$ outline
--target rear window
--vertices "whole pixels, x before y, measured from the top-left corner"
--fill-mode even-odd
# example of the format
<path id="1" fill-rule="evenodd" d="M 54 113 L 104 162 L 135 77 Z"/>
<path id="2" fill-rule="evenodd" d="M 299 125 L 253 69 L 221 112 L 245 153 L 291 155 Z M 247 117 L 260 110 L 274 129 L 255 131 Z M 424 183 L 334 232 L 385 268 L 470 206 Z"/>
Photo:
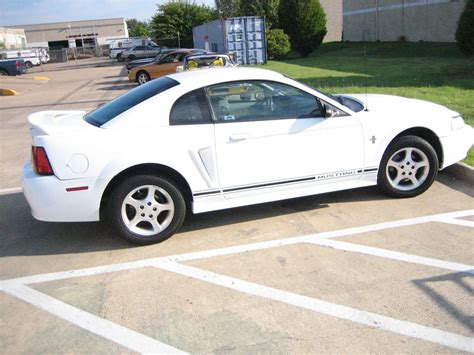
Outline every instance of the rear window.
<path id="1" fill-rule="evenodd" d="M 108 122 L 122 113 L 150 98 L 175 86 L 180 84 L 176 81 L 167 77 L 163 77 L 158 79 L 153 80 L 146 84 L 138 87 L 122 95 L 110 102 L 89 113 L 84 117 L 85 121 L 94 126 L 99 127 Z"/>

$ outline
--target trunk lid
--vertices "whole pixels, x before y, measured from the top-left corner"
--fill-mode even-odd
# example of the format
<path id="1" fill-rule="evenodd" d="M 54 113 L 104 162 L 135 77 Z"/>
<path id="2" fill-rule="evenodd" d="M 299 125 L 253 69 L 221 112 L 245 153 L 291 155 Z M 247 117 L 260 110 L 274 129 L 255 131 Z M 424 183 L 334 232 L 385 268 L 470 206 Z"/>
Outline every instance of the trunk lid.
<path id="1" fill-rule="evenodd" d="M 69 133 L 81 130 L 95 130 L 96 128 L 85 121 L 83 117 L 87 113 L 84 111 L 42 111 L 31 114 L 28 118 L 31 127 L 29 131 L 33 141 L 35 137 L 47 135 L 53 135 Z"/>

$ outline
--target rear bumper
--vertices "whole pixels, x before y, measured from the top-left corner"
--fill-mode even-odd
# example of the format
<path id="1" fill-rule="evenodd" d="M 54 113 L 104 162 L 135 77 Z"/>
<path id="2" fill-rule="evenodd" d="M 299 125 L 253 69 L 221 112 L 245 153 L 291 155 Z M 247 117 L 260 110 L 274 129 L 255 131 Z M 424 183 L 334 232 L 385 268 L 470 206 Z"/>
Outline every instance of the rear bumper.
<path id="1" fill-rule="evenodd" d="M 466 125 L 462 128 L 454 131 L 452 131 L 451 135 L 444 137 L 440 139 L 442 145 L 443 151 L 443 169 L 457 162 L 462 160 L 466 157 L 469 150 L 474 143 L 474 130 L 470 125 Z"/>
<path id="2" fill-rule="evenodd" d="M 100 203 L 103 192 L 106 186 L 106 181 L 103 179 L 92 178 L 71 180 L 63 181 L 54 176 L 41 176 L 36 174 L 33 169 L 30 161 L 25 166 L 23 170 L 22 188 L 25 196 L 30 206 L 33 217 L 38 220 L 54 222 L 77 222 L 98 221 L 100 218 Z M 87 190 L 74 191 L 68 192 L 66 188 L 82 187 L 87 185 Z"/>

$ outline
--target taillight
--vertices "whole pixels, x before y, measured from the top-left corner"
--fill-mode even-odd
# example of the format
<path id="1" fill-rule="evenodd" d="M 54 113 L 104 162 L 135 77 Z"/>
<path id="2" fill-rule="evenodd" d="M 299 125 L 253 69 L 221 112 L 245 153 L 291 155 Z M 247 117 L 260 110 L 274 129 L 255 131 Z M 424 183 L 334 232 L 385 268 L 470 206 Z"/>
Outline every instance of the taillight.
<path id="1" fill-rule="evenodd" d="M 41 175 L 52 175 L 54 174 L 50 163 L 45 150 L 43 147 L 32 147 L 33 164 L 36 172 Z"/>
<path id="2" fill-rule="evenodd" d="M 20 67 L 20 63 L 18 59 L 15 64 L 16 65 L 16 69 L 19 69 Z"/>

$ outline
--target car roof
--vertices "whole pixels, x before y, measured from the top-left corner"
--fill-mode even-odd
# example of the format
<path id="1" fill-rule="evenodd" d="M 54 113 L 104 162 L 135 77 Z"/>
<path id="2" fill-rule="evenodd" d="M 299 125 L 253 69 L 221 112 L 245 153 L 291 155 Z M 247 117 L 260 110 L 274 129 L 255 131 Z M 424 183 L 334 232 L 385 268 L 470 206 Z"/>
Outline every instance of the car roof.
<path id="1" fill-rule="evenodd" d="M 168 77 L 182 84 L 188 84 L 193 87 L 195 83 L 202 86 L 210 85 L 225 81 L 256 80 L 281 81 L 284 77 L 282 74 L 269 70 L 257 68 L 231 67 L 219 67 L 208 70 L 194 70 L 171 74 Z"/>

